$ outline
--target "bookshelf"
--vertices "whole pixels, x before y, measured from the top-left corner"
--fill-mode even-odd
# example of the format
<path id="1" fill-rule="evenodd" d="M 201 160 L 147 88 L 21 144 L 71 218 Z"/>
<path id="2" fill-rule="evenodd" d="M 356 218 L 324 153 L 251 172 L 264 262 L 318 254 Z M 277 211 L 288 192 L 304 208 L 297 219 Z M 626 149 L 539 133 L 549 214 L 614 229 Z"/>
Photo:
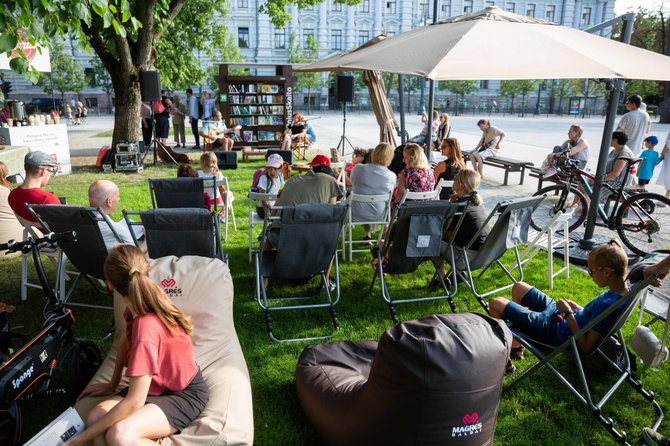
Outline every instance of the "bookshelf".
<path id="1" fill-rule="evenodd" d="M 250 64 L 247 69 L 244 64 L 233 64 L 236 73 L 232 73 L 232 66 L 228 64 L 220 64 L 218 81 L 219 87 L 219 106 L 227 127 L 242 125 L 241 129 L 236 131 L 237 139 L 234 145 L 234 149 L 239 149 L 245 145 L 254 149 L 261 149 L 280 148 L 286 126 L 290 124 L 293 111 L 292 82 L 292 67 L 288 65 L 268 65 L 262 66 Z M 257 74 L 241 75 L 237 73 L 243 71 Z"/>

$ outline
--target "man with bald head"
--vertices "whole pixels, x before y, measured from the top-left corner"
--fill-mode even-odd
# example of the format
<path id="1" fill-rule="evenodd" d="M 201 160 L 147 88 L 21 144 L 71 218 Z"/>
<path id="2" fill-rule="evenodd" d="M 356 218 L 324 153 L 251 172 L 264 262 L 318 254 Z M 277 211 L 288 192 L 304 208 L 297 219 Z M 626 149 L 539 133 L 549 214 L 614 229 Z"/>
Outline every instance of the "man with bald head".
<path id="1" fill-rule="evenodd" d="M 119 190 L 116 184 L 108 180 L 97 180 L 90 185 L 88 193 L 90 206 L 100 208 L 104 214 L 108 216 L 112 214 L 117 210 L 120 198 Z M 98 222 L 103 239 L 108 249 L 120 243 L 127 244 L 134 244 L 133 238 L 127 225 L 124 221 L 115 222 L 109 218 L 118 236 L 118 239 L 107 224 L 102 221 Z M 134 231 L 138 239 L 143 235 L 143 231 L 139 226 Z"/>

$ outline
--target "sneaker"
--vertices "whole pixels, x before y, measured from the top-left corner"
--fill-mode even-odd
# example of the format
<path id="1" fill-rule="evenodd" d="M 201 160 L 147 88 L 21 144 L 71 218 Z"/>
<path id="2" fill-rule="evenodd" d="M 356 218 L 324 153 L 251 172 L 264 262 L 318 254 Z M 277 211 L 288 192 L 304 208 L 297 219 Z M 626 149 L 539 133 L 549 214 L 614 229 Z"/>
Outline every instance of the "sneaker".
<path id="1" fill-rule="evenodd" d="M 543 178 L 546 179 L 556 175 L 557 172 L 555 168 L 551 167 L 545 171 Z"/>
<path id="2" fill-rule="evenodd" d="M 656 445 L 661 446 L 665 446 L 670 445 L 670 437 L 664 436 L 655 431 L 650 428 L 645 427 L 643 430 L 643 438 L 646 444 L 654 446 Z"/>
<path id="3" fill-rule="evenodd" d="M 514 373 L 516 371 L 516 367 L 509 358 L 506 365 L 505 374 L 505 375 L 509 375 Z"/>

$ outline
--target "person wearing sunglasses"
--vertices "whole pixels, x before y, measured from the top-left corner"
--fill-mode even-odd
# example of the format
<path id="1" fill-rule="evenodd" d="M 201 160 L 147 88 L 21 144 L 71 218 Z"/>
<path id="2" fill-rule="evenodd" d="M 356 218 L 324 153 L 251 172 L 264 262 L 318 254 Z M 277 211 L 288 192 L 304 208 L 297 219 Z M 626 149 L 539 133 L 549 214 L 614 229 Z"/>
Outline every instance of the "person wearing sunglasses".
<path id="1" fill-rule="evenodd" d="M 13 189 L 8 196 L 9 205 L 20 220 L 22 219 L 29 222 L 34 222 L 35 220 L 25 207 L 26 204 L 61 204 L 60 199 L 55 195 L 42 189 L 48 184 L 51 177 L 55 175 L 59 169 L 59 162 L 46 153 L 41 151 L 31 151 L 24 158 L 25 179 L 22 185 Z"/>

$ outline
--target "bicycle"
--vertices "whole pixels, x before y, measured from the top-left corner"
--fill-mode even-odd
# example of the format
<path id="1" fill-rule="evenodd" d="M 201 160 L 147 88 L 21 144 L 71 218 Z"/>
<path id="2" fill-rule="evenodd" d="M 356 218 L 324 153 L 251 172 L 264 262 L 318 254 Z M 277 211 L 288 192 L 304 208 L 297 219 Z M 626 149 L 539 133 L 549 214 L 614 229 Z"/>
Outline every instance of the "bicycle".
<path id="1" fill-rule="evenodd" d="M 608 195 L 605 199 L 605 206 L 599 202 L 597 212 L 601 221 L 596 224 L 617 232 L 624 245 L 637 255 L 643 256 L 653 251 L 667 248 L 670 244 L 670 198 L 652 192 L 630 193 L 625 188 L 632 167 L 641 161 L 640 159 L 627 159 L 627 165 L 622 183 L 617 189 L 604 182 L 602 192 Z M 571 207 L 576 208 L 569 222 L 569 232 L 581 226 L 587 216 L 588 204 L 585 194 L 591 199 L 593 191 L 589 180 L 593 180 L 594 176 L 580 168 L 579 162 L 571 159 L 560 159 L 557 164 L 557 174 L 560 178 L 560 183 L 543 188 L 536 192 L 534 196 L 544 195 L 545 199 L 531 216 L 531 227 L 540 231 L 555 213 Z M 614 197 L 614 205 L 609 209 L 609 200 Z"/>
<path id="2" fill-rule="evenodd" d="M 74 240 L 76 235 L 73 231 L 55 234 L 51 233 L 41 238 L 17 242 L 13 240 L 0 245 L 0 250 L 15 252 L 32 253 L 37 275 L 45 295 L 46 301 L 43 311 L 44 322 L 39 333 L 14 352 L 10 348 L 3 352 L 0 367 L 0 444 L 22 444 L 22 416 L 20 404 L 24 400 L 68 394 L 65 388 L 49 388 L 56 372 L 63 364 L 70 385 L 69 389 L 74 396 L 78 395 L 94 374 L 102 362 L 100 351 L 94 342 L 75 337 L 73 331 L 74 317 L 71 311 L 57 297 L 47 278 L 40 257 L 40 248 L 44 246 L 56 246 L 58 242 Z M 10 331 L 4 335 L 16 335 Z"/>

